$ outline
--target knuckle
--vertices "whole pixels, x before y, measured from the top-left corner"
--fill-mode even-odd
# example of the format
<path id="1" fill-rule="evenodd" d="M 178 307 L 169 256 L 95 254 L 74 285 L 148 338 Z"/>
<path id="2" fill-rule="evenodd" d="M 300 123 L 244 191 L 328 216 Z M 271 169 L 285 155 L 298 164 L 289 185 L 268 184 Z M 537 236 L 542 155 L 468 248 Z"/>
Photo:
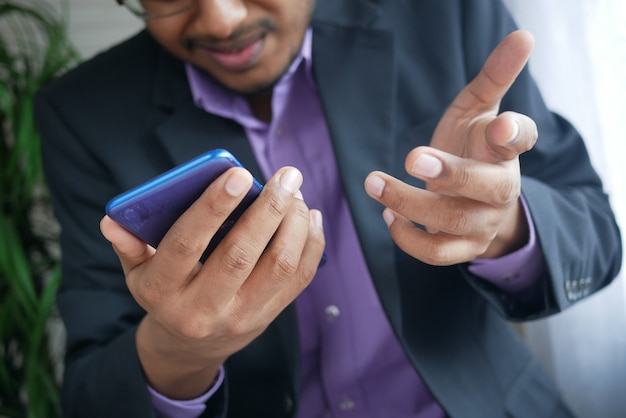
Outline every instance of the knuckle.
<path id="1" fill-rule="evenodd" d="M 283 200 L 274 195 L 269 198 L 268 207 L 270 211 L 270 215 L 278 219 L 282 219 L 286 213 L 286 208 Z"/>
<path id="2" fill-rule="evenodd" d="M 441 266 L 450 264 L 452 259 L 452 255 L 448 247 L 444 245 L 439 242 L 434 242 L 430 244 L 426 253 L 425 260 L 427 263 L 436 266 Z"/>
<path id="3" fill-rule="evenodd" d="M 224 219 L 231 213 L 234 208 L 230 205 L 225 205 L 226 199 L 202 199 L 203 207 L 203 212 L 220 219 Z"/>
<path id="4" fill-rule="evenodd" d="M 271 264 L 271 273 L 267 279 L 274 286 L 279 287 L 283 285 L 286 279 L 293 277 L 298 272 L 299 266 L 299 258 L 288 249 L 284 247 L 282 248 L 266 249 L 266 255 L 269 259 Z"/>
<path id="5" fill-rule="evenodd" d="M 198 239 L 194 237 L 190 234 L 185 234 L 177 229 L 172 229 L 171 247 L 175 254 L 184 257 L 196 254 L 199 250 L 203 249 L 205 244 Z"/>
<path id="6" fill-rule="evenodd" d="M 447 232 L 455 234 L 461 234 L 467 231 L 471 228 L 472 221 L 467 211 L 459 208 L 452 208 L 452 209 L 441 212 L 441 221 L 442 227 L 441 229 Z"/>
<path id="7" fill-rule="evenodd" d="M 456 170 L 454 175 L 451 179 L 453 189 L 458 189 L 462 190 L 472 183 L 472 178 L 471 174 L 469 170 L 463 167 Z"/>
<path id="8" fill-rule="evenodd" d="M 471 229 L 472 223 L 472 219 L 468 211 L 457 209 L 452 212 L 451 224 L 455 231 L 463 233 Z"/>
<path id="9" fill-rule="evenodd" d="M 281 278 L 293 276 L 297 272 L 299 264 L 295 257 L 291 256 L 285 252 L 283 252 L 273 258 L 275 259 L 274 266 L 274 270 L 276 275 Z"/>
<path id="10" fill-rule="evenodd" d="M 226 274 L 236 274 L 250 270 L 253 264 L 253 259 L 249 251 L 237 244 L 233 244 L 226 253 L 223 260 L 222 268 Z"/>
<path id="11" fill-rule="evenodd" d="M 309 217 L 309 209 L 304 201 L 303 201 L 299 199 L 295 199 L 293 207 L 294 207 L 294 212 L 296 216 L 297 216 L 307 223 L 308 223 Z"/>
<path id="12" fill-rule="evenodd" d="M 515 201 L 519 197 L 520 193 L 520 187 L 518 182 L 509 177 L 505 177 L 507 178 L 503 178 L 496 190 L 495 199 L 494 203 L 499 204 L 509 204 Z"/>
<path id="13" fill-rule="evenodd" d="M 221 331 L 222 334 L 229 337 L 238 336 L 242 335 L 247 333 L 247 323 L 241 316 L 234 315 L 231 320 L 227 322 Z"/>
<path id="14" fill-rule="evenodd" d="M 240 304 L 234 308 L 228 318 L 223 324 L 220 330 L 220 334 L 228 338 L 239 338 L 243 336 L 255 335 L 258 334 L 258 329 L 263 326 L 260 325 L 261 321 L 258 316 L 248 311 L 246 307 Z"/>
<path id="15" fill-rule="evenodd" d="M 177 326 L 178 332 L 184 337 L 190 339 L 200 339 L 205 338 L 208 332 L 207 329 L 207 324 L 203 317 L 192 316 L 180 321 Z"/>
<path id="16" fill-rule="evenodd" d="M 162 303 L 169 297 L 169 289 L 165 289 L 158 280 L 151 276 L 148 276 L 137 280 L 127 280 L 127 285 L 135 300 L 145 309 Z"/>

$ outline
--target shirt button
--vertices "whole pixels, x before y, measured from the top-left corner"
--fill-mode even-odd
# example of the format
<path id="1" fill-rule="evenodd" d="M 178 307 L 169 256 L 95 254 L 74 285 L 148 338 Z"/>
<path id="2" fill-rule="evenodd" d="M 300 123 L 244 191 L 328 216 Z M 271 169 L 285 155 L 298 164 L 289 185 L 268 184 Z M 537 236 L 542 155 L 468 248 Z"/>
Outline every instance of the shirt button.
<path id="1" fill-rule="evenodd" d="M 353 410 L 355 407 L 355 403 L 353 400 L 346 396 L 344 396 L 339 405 L 340 410 L 345 412 Z"/>
<path id="2" fill-rule="evenodd" d="M 293 407 L 294 403 L 292 397 L 287 393 L 286 395 L 285 393 L 284 404 L 285 410 L 287 413 L 291 413 L 293 411 Z"/>
<path id="3" fill-rule="evenodd" d="M 330 305 L 326 307 L 324 311 L 328 321 L 331 322 L 335 321 L 340 315 L 340 311 L 338 307 L 335 305 Z"/>

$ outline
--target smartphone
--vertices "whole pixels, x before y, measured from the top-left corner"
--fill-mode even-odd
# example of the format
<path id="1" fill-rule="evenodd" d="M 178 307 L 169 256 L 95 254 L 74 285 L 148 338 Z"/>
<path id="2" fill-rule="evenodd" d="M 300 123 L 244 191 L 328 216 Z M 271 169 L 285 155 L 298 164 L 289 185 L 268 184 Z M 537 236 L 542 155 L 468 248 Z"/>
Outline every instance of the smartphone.
<path id="1" fill-rule="evenodd" d="M 105 207 L 106 214 L 136 236 L 155 248 L 175 221 L 195 202 L 209 185 L 219 176 L 232 167 L 242 167 L 241 163 L 228 151 L 223 149 L 216 149 L 207 152 L 148 181 L 110 200 Z M 252 187 L 242 201 L 229 216 L 211 240 L 201 259 L 205 260 L 232 227 L 236 221 L 257 197 L 262 190 L 262 186 L 255 178 Z"/>

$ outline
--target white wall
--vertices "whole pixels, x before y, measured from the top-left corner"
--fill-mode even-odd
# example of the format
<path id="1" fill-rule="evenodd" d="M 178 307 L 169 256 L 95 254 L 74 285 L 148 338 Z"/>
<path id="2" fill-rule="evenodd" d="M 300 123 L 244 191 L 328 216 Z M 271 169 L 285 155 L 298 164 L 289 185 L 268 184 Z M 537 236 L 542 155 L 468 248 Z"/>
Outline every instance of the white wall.
<path id="1" fill-rule="evenodd" d="M 107 48 L 134 33 L 143 27 L 143 22 L 135 17 L 125 8 L 118 5 L 115 0 L 67 0 L 69 8 L 69 31 L 71 39 L 83 57 L 88 58 L 97 52 Z"/>

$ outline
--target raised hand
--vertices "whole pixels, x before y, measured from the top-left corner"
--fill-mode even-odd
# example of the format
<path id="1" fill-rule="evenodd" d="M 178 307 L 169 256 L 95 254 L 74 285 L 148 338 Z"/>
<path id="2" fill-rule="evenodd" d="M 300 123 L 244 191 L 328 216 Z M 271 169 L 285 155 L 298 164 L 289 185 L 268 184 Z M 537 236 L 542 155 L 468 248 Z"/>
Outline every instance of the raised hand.
<path id="1" fill-rule="evenodd" d="M 383 216 L 396 243 L 406 252 L 416 258 L 433 265 L 450 265 L 471 260 L 478 257 L 492 258 L 504 255 L 519 248 L 527 241 L 528 230 L 520 199 L 521 181 L 518 156 L 533 147 L 537 139 L 537 129 L 533 120 L 521 114 L 510 112 L 498 114 L 501 100 L 526 64 L 534 43 L 532 35 L 524 31 L 516 31 L 507 36 L 494 50 L 485 63 L 480 73 L 458 94 L 441 119 L 435 131 L 429 147 L 417 147 L 406 156 L 405 167 L 410 174 L 425 181 L 428 189 L 423 190 L 406 184 L 382 172 L 373 172 L 366 179 L 365 186 L 369 195 L 386 206 Z M 416 227 L 415 223 L 425 226 L 426 231 Z"/>

